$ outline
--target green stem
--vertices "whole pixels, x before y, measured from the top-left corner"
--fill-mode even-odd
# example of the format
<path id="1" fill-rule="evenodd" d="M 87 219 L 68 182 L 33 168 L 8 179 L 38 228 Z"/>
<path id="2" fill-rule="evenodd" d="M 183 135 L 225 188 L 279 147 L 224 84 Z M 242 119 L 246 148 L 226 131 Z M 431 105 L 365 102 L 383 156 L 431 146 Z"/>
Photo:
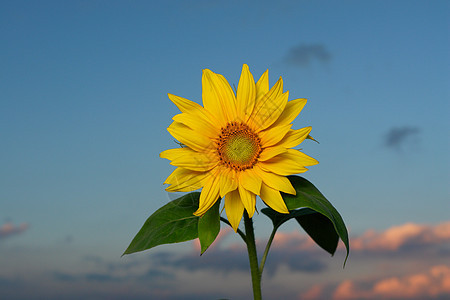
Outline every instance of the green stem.
<path id="1" fill-rule="evenodd" d="M 259 269 L 260 274 L 262 274 L 267 256 L 272 243 L 276 232 L 278 228 L 279 227 L 274 227 L 267 243 L 262 259 L 261 258 L 261 263 Z"/>
<path id="2" fill-rule="evenodd" d="M 251 272 L 254 300 L 262 300 L 261 287 L 261 274 L 258 267 L 258 263 L 256 247 L 255 240 L 253 224 L 253 220 L 249 217 L 246 211 L 244 211 L 244 217 L 245 229 L 247 240 L 247 247 L 249 258 Z"/>

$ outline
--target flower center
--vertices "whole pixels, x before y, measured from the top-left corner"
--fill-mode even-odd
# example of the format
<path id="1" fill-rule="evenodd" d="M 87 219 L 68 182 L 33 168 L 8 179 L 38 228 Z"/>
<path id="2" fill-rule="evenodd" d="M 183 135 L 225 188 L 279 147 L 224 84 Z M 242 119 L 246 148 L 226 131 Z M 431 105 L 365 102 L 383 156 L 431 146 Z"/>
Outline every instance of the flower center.
<path id="1" fill-rule="evenodd" d="M 220 160 L 224 164 L 233 169 L 240 171 L 253 167 L 259 157 L 261 150 L 260 139 L 257 134 L 252 131 L 247 125 L 237 122 L 229 122 L 227 126 L 221 129 L 221 133 L 219 136 L 217 148 Z"/>

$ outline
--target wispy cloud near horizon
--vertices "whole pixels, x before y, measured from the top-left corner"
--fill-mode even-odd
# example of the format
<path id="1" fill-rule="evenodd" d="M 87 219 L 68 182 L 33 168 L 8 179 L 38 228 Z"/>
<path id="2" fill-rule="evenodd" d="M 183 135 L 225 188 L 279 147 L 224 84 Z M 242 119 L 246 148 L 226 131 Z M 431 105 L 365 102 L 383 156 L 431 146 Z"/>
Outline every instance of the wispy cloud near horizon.
<path id="1" fill-rule="evenodd" d="M 281 231 L 277 233 L 266 262 L 264 278 L 268 298 L 275 297 L 276 291 L 272 288 L 281 284 L 282 298 L 293 299 L 334 299 L 338 300 L 355 299 L 444 299 L 449 296 L 450 265 L 446 263 L 450 257 L 450 220 L 436 224 L 420 224 L 412 222 L 379 230 L 370 229 L 363 233 L 350 238 L 351 251 L 347 266 L 342 271 L 343 246 L 338 249 L 337 257 L 333 258 L 319 247 L 301 229 L 290 232 Z M 198 241 L 186 242 L 182 252 L 155 251 L 144 254 L 127 256 L 126 259 L 110 260 L 96 256 L 81 256 L 79 264 L 85 266 L 85 272 L 53 269 L 41 276 L 52 281 L 52 285 L 77 287 L 77 295 L 85 295 L 99 293 L 106 298 L 132 285 L 142 292 L 142 297 L 151 295 L 155 288 L 159 289 L 158 299 L 178 299 L 182 294 L 190 295 L 195 299 L 208 299 L 218 297 L 217 291 L 233 290 L 232 298 L 245 298 L 247 290 L 243 281 L 249 280 L 247 255 L 245 247 L 241 241 L 234 238 L 235 233 L 229 229 L 223 229 L 217 239 L 206 253 L 200 256 Z M 0 278 L 7 280 L 11 278 L 0 271 Z M 32 286 L 38 286 L 40 278 L 36 278 Z M 264 241 L 257 241 L 260 250 L 264 245 Z M 306 281 L 299 284 L 296 280 L 304 277 Z M 171 288 L 174 281 L 177 285 L 177 291 Z M 208 288 L 204 289 L 204 282 L 208 282 Z M 401 293 L 409 290 L 409 294 Z"/>
<path id="2" fill-rule="evenodd" d="M 375 264 L 370 274 L 365 273 L 345 279 L 339 283 L 316 284 L 300 294 L 298 299 L 324 299 L 349 300 L 364 299 L 368 300 L 383 299 L 406 299 L 410 300 L 429 299 L 450 299 L 450 267 L 448 263 L 450 256 L 450 220 L 436 225 L 411 223 L 391 227 L 383 231 L 378 231 L 371 229 L 361 235 L 351 238 L 351 248 L 350 263 L 353 259 L 357 267 L 366 264 Z"/>
<path id="3" fill-rule="evenodd" d="M 15 225 L 11 222 L 5 222 L 0 228 L 0 240 L 10 237 L 14 235 L 17 235 L 26 231 L 29 227 L 28 223 L 23 223 L 19 225 Z"/>
<path id="4" fill-rule="evenodd" d="M 354 299 L 448 299 L 450 296 L 450 265 L 437 265 L 431 267 L 427 270 L 409 275 L 401 276 L 394 276 L 370 282 L 347 280 L 341 283 L 336 289 L 333 295 L 333 299 L 339 300 Z"/>
<path id="5" fill-rule="evenodd" d="M 422 247 L 436 245 L 443 243 L 450 242 L 450 221 L 434 225 L 408 223 L 401 225 L 391 227 L 384 231 L 380 232 L 373 230 L 368 230 L 362 235 L 352 239 L 352 250 L 355 251 L 377 251 L 375 252 L 386 251 L 391 252 L 413 247 Z"/>

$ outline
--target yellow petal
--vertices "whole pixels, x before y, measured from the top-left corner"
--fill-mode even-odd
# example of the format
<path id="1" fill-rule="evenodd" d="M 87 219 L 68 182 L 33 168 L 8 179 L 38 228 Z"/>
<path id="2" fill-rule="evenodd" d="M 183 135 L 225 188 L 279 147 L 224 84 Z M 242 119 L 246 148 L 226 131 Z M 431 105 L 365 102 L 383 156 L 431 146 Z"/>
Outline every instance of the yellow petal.
<path id="1" fill-rule="evenodd" d="M 220 186 L 220 197 L 223 197 L 230 192 L 237 189 L 238 183 L 237 185 L 237 181 L 235 177 L 234 171 L 224 167 L 225 168 L 221 168 L 220 175 L 220 181 L 221 179 Z"/>
<path id="2" fill-rule="evenodd" d="M 206 181 L 205 185 L 202 190 L 200 196 L 199 202 L 199 206 L 198 210 L 194 213 L 194 215 L 201 216 L 207 212 L 215 203 L 218 199 L 219 195 L 219 185 L 220 181 L 218 176 L 212 175 L 206 180 Z"/>
<path id="3" fill-rule="evenodd" d="M 253 76 L 250 72 L 248 66 L 244 63 L 242 70 L 238 86 L 237 93 L 237 111 L 238 119 L 243 122 L 247 121 L 253 110 L 255 104 L 256 98 L 256 89 L 255 82 Z"/>
<path id="4" fill-rule="evenodd" d="M 237 106 L 236 102 L 237 102 L 235 93 L 234 92 L 230 85 L 224 76 L 220 74 L 216 74 L 219 80 L 220 84 L 219 83 L 219 88 L 222 94 L 221 103 L 225 110 L 228 118 L 228 121 L 235 120 L 237 116 Z"/>
<path id="5" fill-rule="evenodd" d="M 263 113 L 267 113 L 267 107 L 272 108 L 273 111 L 273 101 L 268 97 L 276 98 L 282 94 L 283 86 L 282 78 L 280 78 L 273 87 L 269 91 L 268 73 L 268 69 L 261 77 L 256 84 L 257 94 L 256 98 L 255 107 L 249 120 L 249 124 L 257 123 L 253 125 L 259 126 L 260 120 L 256 120 L 257 114 L 262 110 L 264 110 Z"/>
<path id="6" fill-rule="evenodd" d="M 196 103 L 190 100 L 174 95 L 169 93 L 168 96 L 171 101 L 183 112 L 189 112 L 196 111 L 202 109 L 203 109 L 203 107 Z"/>
<path id="7" fill-rule="evenodd" d="M 277 190 L 273 189 L 265 184 L 263 183 L 261 187 L 261 191 L 260 198 L 270 207 L 276 211 L 280 213 L 289 213 L 289 212 L 284 201 L 281 196 L 281 195 Z"/>
<path id="8" fill-rule="evenodd" d="M 319 162 L 315 159 L 295 149 L 288 149 L 286 153 L 282 154 L 283 157 L 283 154 L 285 158 L 290 159 L 296 163 L 301 165 L 304 166 L 310 166 L 318 164 Z"/>
<path id="9" fill-rule="evenodd" d="M 240 198 L 239 192 L 238 190 L 234 190 L 234 191 L 228 193 L 225 197 L 225 207 L 228 220 L 232 226 L 236 233 L 243 215 L 244 207 Z"/>
<path id="10" fill-rule="evenodd" d="M 275 147 L 270 147 L 263 149 L 258 160 L 259 161 L 265 161 L 270 159 L 278 155 L 287 151 L 287 147 L 273 146 Z"/>
<path id="11" fill-rule="evenodd" d="M 279 126 L 268 129 L 260 132 L 258 135 L 261 139 L 261 145 L 264 147 L 269 147 L 274 145 L 278 143 L 289 131 L 292 125 L 293 124 L 286 124 L 288 125 Z"/>
<path id="12" fill-rule="evenodd" d="M 183 149 L 187 149 L 183 152 L 187 153 L 185 155 L 179 156 L 172 160 L 171 165 L 188 169 L 194 171 L 200 171 L 204 172 L 212 169 L 218 164 L 218 160 L 215 154 L 211 152 L 197 152 L 192 150 L 188 148 L 180 148 Z"/>
<path id="13" fill-rule="evenodd" d="M 318 161 L 311 157 L 297 150 L 293 149 L 288 149 L 286 152 L 276 156 L 269 160 L 262 162 L 257 163 L 263 170 L 275 173 L 281 175 L 289 175 L 306 172 L 308 170 L 303 166 L 309 166 L 313 165 L 318 164 Z"/>
<path id="14" fill-rule="evenodd" d="M 256 98 L 257 100 L 262 98 L 263 96 L 269 92 L 269 87 L 268 70 L 266 70 L 262 75 L 256 84 Z"/>
<path id="15" fill-rule="evenodd" d="M 307 168 L 297 162 L 286 152 L 265 161 L 258 162 L 258 164 L 264 171 L 271 172 L 276 174 L 285 176 L 295 174 L 306 172 Z"/>
<path id="16" fill-rule="evenodd" d="M 292 185 L 287 177 L 275 174 L 276 173 L 267 172 L 262 169 L 257 165 L 253 168 L 258 177 L 259 176 L 263 181 L 263 183 L 272 188 L 279 191 L 290 194 L 294 195 L 296 194 L 296 190 L 295 189 Z"/>
<path id="17" fill-rule="evenodd" d="M 254 169 L 247 169 L 244 171 L 240 172 L 239 182 L 240 182 L 245 189 L 253 193 L 254 194 L 259 195 L 261 186 L 262 180 L 253 170 Z"/>
<path id="18" fill-rule="evenodd" d="M 166 184 L 170 184 L 170 186 L 166 188 L 166 191 L 171 192 L 188 192 L 193 191 L 199 189 L 203 186 L 205 178 L 210 174 L 207 172 L 198 172 L 178 167 L 171 173 L 164 183 Z"/>
<path id="19" fill-rule="evenodd" d="M 307 99 L 296 99 L 294 100 L 288 101 L 285 108 L 279 117 L 274 123 L 272 127 L 285 125 L 293 122 L 295 118 L 299 115 L 301 111 L 307 102 Z"/>
<path id="20" fill-rule="evenodd" d="M 286 148 L 292 148 L 297 146 L 305 140 L 309 134 L 312 128 L 310 127 L 307 127 L 295 130 L 290 130 L 284 137 L 277 145 Z"/>
<path id="21" fill-rule="evenodd" d="M 187 114 L 196 116 L 197 117 L 202 118 L 202 120 L 210 124 L 210 126 L 213 125 L 217 124 L 217 119 L 203 107 L 200 105 L 194 102 L 189 100 L 172 94 L 168 94 L 169 98 L 182 112 Z M 179 121 L 182 123 L 184 122 Z"/>
<path id="22" fill-rule="evenodd" d="M 179 148 L 169 149 L 164 151 L 160 153 L 160 157 L 163 158 L 167 159 L 171 161 L 181 156 L 187 155 L 191 153 L 192 150 L 186 147 L 181 147 L 183 148 Z"/>
<path id="23" fill-rule="evenodd" d="M 260 131 L 265 129 L 272 125 L 279 117 L 283 111 L 285 107 L 288 100 L 289 92 L 282 93 L 282 79 L 280 79 L 272 88 L 267 94 L 263 96 L 261 100 L 257 101 L 255 107 L 249 120 L 249 122 L 256 131 Z"/>
<path id="24" fill-rule="evenodd" d="M 220 129 L 215 125 L 214 125 L 202 115 L 200 114 L 183 113 L 181 114 L 175 115 L 172 119 L 175 121 L 183 124 L 195 131 L 200 132 L 206 136 L 211 139 L 216 138 L 220 133 Z"/>
<path id="25" fill-rule="evenodd" d="M 252 217 L 255 211 L 256 199 L 256 195 L 249 191 L 245 189 L 241 183 L 240 181 L 239 184 L 238 188 L 241 200 L 250 218 Z"/>
<path id="26" fill-rule="evenodd" d="M 236 101 L 234 93 L 225 78 L 221 75 L 215 73 L 207 69 L 203 70 L 202 83 L 202 97 L 205 109 L 212 113 L 219 121 L 222 128 L 228 121 L 236 119 Z"/>
<path id="27" fill-rule="evenodd" d="M 176 139 L 183 144 L 196 151 L 201 152 L 205 151 L 209 149 L 215 149 L 213 141 L 206 136 L 200 133 L 195 131 L 183 124 L 174 121 L 167 129 L 172 136 Z"/>

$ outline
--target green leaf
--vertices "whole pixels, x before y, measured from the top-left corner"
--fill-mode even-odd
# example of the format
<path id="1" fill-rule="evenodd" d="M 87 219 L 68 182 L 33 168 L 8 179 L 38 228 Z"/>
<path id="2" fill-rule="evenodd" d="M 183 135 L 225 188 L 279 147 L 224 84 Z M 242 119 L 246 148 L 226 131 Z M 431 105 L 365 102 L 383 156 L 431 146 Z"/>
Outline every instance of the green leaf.
<path id="1" fill-rule="evenodd" d="M 297 217 L 304 215 L 318 213 L 313 210 L 306 208 L 298 210 L 294 210 L 287 214 L 280 213 L 276 211 L 269 207 L 261 209 L 261 212 L 266 215 L 270 218 L 273 224 L 276 229 L 282 225 L 282 224 L 291 219 Z"/>
<path id="2" fill-rule="evenodd" d="M 332 222 L 325 216 L 319 213 L 315 212 L 316 213 L 304 215 L 300 217 L 295 218 L 297 221 L 313 240 L 322 248 L 332 255 L 334 255 L 338 245 L 339 237 L 336 231 Z"/>
<path id="3" fill-rule="evenodd" d="M 192 214 L 198 209 L 200 192 L 193 192 L 172 201 L 160 208 L 149 217 L 132 241 L 126 250 L 123 255 L 146 250 L 159 245 L 165 244 L 182 242 L 194 239 L 198 237 L 198 217 Z"/>
<path id="4" fill-rule="evenodd" d="M 291 211 L 289 214 L 282 214 L 270 208 L 264 208 L 260 211 L 272 220 L 275 230 L 288 220 L 295 218 L 297 221 L 312 239 L 322 248 L 332 255 L 335 253 L 338 243 L 339 237 L 335 230 L 332 222 L 328 218 L 317 212 L 309 208 L 305 208 Z"/>
<path id="5" fill-rule="evenodd" d="M 215 240 L 220 230 L 220 211 L 219 213 L 220 199 L 199 219 L 198 226 L 198 236 L 200 241 L 201 247 L 201 254 L 203 254 L 207 249 Z"/>
<path id="6" fill-rule="evenodd" d="M 347 251 L 344 266 L 349 254 L 349 244 L 348 233 L 344 221 L 338 212 L 316 187 L 309 181 L 299 176 L 288 176 L 289 179 L 296 191 L 296 195 L 286 194 L 282 193 L 282 196 L 289 210 L 294 210 L 303 207 L 307 207 L 327 217 L 332 223 L 336 232 L 344 243 Z"/>

